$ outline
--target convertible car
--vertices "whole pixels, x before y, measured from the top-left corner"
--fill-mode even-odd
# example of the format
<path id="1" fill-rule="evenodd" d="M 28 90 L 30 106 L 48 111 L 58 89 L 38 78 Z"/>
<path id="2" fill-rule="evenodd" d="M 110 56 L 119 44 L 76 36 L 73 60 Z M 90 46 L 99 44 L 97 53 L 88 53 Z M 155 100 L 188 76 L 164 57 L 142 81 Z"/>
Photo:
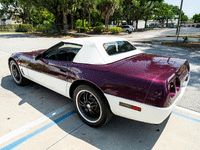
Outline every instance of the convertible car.
<path id="1" fill-rule="evenodd" d="M 29 52 L 22 52 L 12 54 L 8 61 L 9 66 L 13 80 L 18 85 L 24 85 L 30 80 L 72 99 L 74 103 L 77 113 L 82 120 L 87 124 L 94 127 L 102 126 L 108 122 L 114 114 L 122 117 L 153 124 L 158 124 L 164 121 L 170 114 L 176 102 L 180 99 L 184 92 L 190 77 L 190 69 L 188 60 L 176 58 L 144 53 L 139 50 L 130 43 L 126 39 L 106 37 L 91 37 L 89 38 L 76 38 L 64 40 L 48 49 Z"/>

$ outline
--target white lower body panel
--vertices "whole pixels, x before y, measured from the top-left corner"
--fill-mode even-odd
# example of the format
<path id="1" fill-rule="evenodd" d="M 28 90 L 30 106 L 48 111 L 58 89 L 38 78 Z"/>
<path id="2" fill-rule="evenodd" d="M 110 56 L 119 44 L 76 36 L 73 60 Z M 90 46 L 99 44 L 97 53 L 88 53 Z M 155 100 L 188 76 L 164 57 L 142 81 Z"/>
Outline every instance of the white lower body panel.
<path id="1" fill-rule="evenodd" d="M 30 80 L 35 82 L 39 84 L 56 92 L 67 97 L 69 97 L 69 88 L 71 83 L 68 82 L 51 76 L 46 74 L 42 73 L 29 69 L 25 68 L 26 67 L 19 66 L 21 72 L 23 76 Z"/>
<path id="2" fill-rule="evenodd" d="M 188 80 L 183 84 L 181 88 L 181 92 L 172 105 L 166 108 L 164 108 L 156 107 L 141 103 L 123 98 L 118 97 L 108 94 L 104 94 L 107 99 L 110 106 L 112 112 L 116 115 L 130 119 L 148 123 L 155 124 L 159 124 L 163 122 L 170 114 L 172 111 L 173 107 L 174 107 L 176 102 L 180 99 L 185 91 L 186 88 L 189 80 L 189 77 Z M 141 111 L 139 111 L 122 106 L 118 105 L 120 104 L 120 102 L 134 106 L 140 107 L 141 109 Z"/>

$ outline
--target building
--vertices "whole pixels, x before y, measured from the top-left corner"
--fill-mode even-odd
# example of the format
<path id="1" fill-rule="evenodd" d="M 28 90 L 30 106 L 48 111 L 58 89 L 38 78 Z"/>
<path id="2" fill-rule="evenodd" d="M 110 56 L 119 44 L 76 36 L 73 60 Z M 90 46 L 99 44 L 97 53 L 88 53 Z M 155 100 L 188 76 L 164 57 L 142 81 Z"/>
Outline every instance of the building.
<path id="1" fill-rule="evenodd" d="M 18 21 L 14 19 L 14 17 L 9 18 L 11 19 L 4 19 L 8 17 L 5 15 L 1 17 L 0 20 L 0 24 L 1 26 L 11 24 L 18 24 L 22 23 L 22 20 L 18 20 Z M 12 10 L 15 8 L 8 8 Z"/>

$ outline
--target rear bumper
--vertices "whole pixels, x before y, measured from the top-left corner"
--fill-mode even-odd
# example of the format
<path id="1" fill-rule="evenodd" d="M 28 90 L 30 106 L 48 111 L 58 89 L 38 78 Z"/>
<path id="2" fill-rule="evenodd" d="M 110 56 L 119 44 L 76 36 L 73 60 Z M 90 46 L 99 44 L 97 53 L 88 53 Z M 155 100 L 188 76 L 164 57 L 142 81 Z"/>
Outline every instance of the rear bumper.
<path id="1" fill-rule="evenodd" d="M 176 102 L 182 97 L 184 93 L 186 88 L 189 81 L 190 75 L 188 76 L 188 80 L 184 82 L 184 83 L 181 87 L 181 92 L 172 105 L 166 108 L 162 108 L 148 105 L 130 100 L 122 98 L 107 94 L 105 94 L 106 97 L 110 106 L 112 112 L 116 115 L 130 119 L 148 123 L 155 124 L 159 124 L 163 122 L 169 115 L 172 111 L 173 107 L 174 107 Z M 139 111 L 129 108 L 122 106 L 120 106 L 120 103 L 124 103 L 132 106 L 136 106 L 141 108 L 141 111 Z"/>

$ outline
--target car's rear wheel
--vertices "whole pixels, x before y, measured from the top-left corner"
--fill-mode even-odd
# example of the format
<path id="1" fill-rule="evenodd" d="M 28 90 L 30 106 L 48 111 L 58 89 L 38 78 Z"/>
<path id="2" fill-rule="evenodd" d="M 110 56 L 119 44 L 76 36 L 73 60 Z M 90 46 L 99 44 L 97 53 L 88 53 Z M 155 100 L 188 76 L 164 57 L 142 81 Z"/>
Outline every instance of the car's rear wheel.
<path id="1" fill-rule="evenodd" d="M 10 65 L 9 68 L 10 66 L 11 75 L 14 81 L 17 85 L 23 85 L 27 83 L 29 81 L 27 79 L 23 77 L 20 71 L 19 67 L 15 61 L 13 60 L 10 61 Z"/>
<path id="2" fill-rule="evenodd" d="M 112 117 L 112 113 L 106 100 L 105 97 L 96 90 L 87 85 L 81 85 L 77 87 L 74 92 L 73 99 L 76 110 L 80 118 L 87 124 L 94 127 L 98 127 L 103 125 L 107 123 L 111 118 Z"/>

